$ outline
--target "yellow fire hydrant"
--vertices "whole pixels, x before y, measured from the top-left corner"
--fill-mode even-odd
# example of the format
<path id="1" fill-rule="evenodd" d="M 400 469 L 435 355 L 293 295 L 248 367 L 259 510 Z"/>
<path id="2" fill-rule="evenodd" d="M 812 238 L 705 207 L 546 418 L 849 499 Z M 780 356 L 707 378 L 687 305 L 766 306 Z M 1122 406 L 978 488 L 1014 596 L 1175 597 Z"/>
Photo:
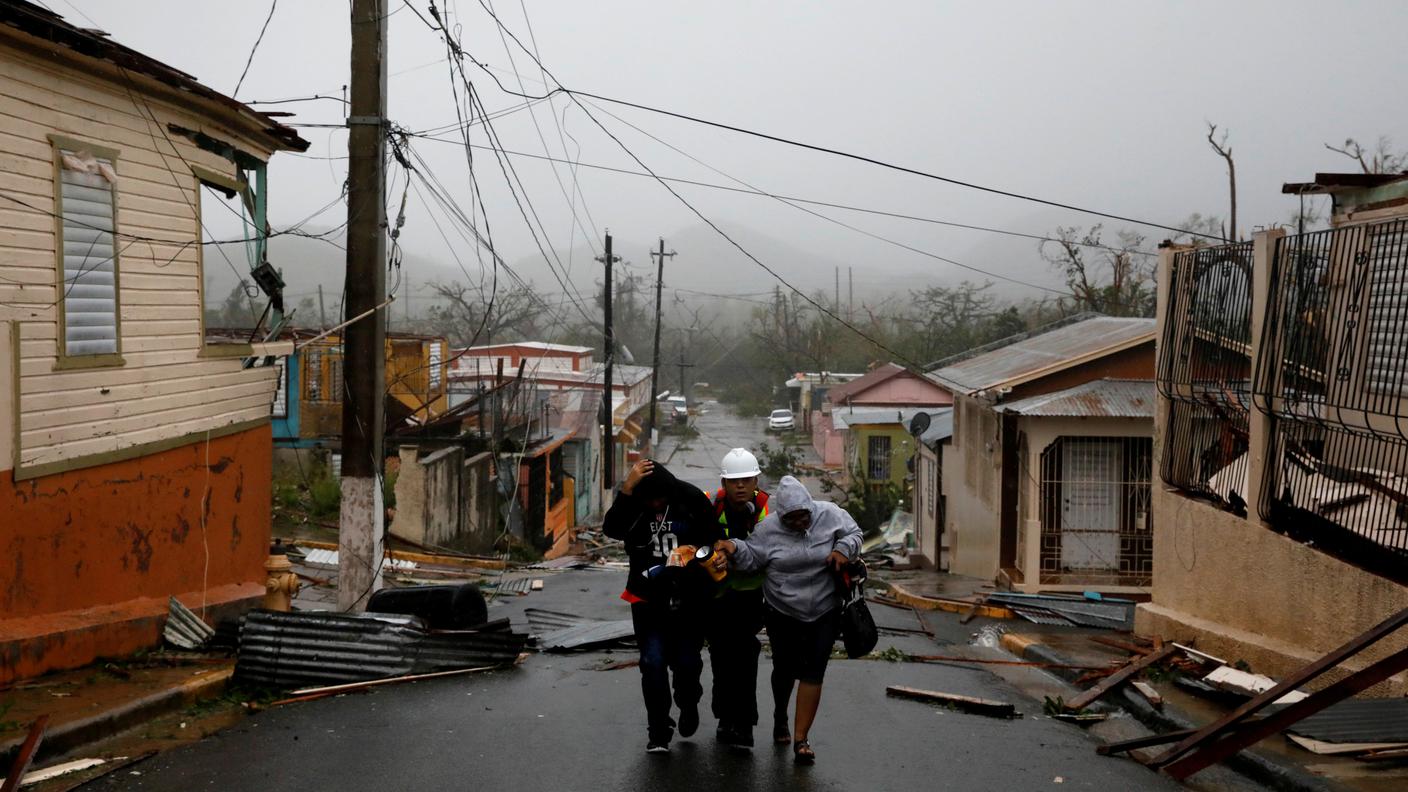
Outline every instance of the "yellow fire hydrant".
<path id="1" fill-rule="evenodd" d="M 300 582 L 288 558 L 286 549 L 280 540 L 276 539 L 264 566 L 266 571 L 266 591 L 262 602 L 264 609 L 288 612 L 291 608 L 291 600 L 300 587 Z"/>

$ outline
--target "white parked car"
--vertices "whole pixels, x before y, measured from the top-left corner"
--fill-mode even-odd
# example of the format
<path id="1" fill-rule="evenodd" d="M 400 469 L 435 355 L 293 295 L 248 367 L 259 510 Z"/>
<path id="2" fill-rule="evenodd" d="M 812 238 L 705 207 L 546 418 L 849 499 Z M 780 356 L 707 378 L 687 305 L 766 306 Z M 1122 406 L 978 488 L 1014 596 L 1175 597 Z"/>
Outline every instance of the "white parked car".
<path id="1" fill-rule="evenodd" d="M 790 431 L 795 429 L 795 423 L 793 414 L 790 409 L 776 409 L 771 412 L 768 421 L 768 431 Z"/>

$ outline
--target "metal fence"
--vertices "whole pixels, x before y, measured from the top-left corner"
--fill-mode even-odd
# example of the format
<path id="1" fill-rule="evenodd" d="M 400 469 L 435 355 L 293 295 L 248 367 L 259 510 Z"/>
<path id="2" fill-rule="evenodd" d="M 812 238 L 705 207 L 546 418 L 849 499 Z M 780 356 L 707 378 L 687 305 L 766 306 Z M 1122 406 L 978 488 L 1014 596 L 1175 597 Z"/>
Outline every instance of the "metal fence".
<path id="1" fill-rule="evenodd" d="M 1278 240 L 1273 257 L 1266 315 L 1259 346 L 1253 392 L 1256 407 L 1271 418 L 1271 453 L 1267 461 L 1259 513 L 1275 527 L 1345 559 L 1395 577 L 1408 577 L 1408 456 L 1408 221 L 1399 220 L 1284 237 Z"/>
<path id="2" fill-rule="evenodd" d="M 1150 500 L 1150 476 L 1152 468 L 1152 439 L 1147 437 L 1081 437 L 1060 437 L 1042 452 L 1040 479 L 1040 583 L 1145 586 L 1151 584 L 1153 557 Z"/>
<path id="3" fill-rule="evenodd" d="M 1175 255 L 1170 270 L 1169 294 L 1158 362 L 1157 388 L 1170 402 L 1159 472 L 1164 481 L 1185 491 L 1207 497 L 1232 510 L 1245 514 L 1248 467 L 1248 410 L 1250 402 L 1253 244 L 1249 242 L 1187 251 Z"/>

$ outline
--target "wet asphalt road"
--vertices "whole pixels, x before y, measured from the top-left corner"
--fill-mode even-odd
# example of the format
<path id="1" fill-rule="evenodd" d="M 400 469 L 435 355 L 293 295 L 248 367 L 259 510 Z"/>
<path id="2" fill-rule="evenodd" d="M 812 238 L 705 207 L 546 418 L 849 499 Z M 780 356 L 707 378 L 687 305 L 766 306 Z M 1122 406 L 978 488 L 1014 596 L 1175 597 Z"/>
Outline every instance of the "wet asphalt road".
<path id="1" fill-rule="evenodd" d="M 566 655 L 534 655 L 517 668 L 474 676 L 425 681 L 269 710 L 211 738 L 159 756 L 90 784 L 84 789 L 185 790 L 403 790 L 407 789 L 608 790 L 983 790 L 1155 790 L 1179 788 L 1129 760 L 1096 756 L 1094 739 L 1078 728 L 1042 717 L 1040 704 L 985 671 L 947 666 L 840 660 L 831 663 L 812 740 L 819 757 L 815 767 L 794 767 L 789 750 L 768 745 L 766 723 L 757 730 L 760 746 L 748 753 L 715 745 L 707 703 L 710 675 L 706 661 L 702 727 L 692 739 L 676 738 L 670 756 L 645 755 L 645 727 L 636 669 L 597 671 L 608 663 L 635 658 L 631 650 Z M 622 569 L 593 569 L 544 574 L 545 590 L 493 603 L 491 617 L 511 616 L 517 629 L 526 630 L 525 607 L 548 608 L 607 618 L 629 618 L 629 607 L 617 597 L 625 580 Z M 717 458 L 734 445 L 751 445 L 750 426 L 718 410 L 699 416 L 701 434 L 671 458 L 670 468 L 697 485 L 715 485 Z M 1014 702 L 1023 717 L 1006 721 L 886 697 L 885 686 L 899 684 Z M 882 635 L 881 644 L 914 653 L 944 651 L 925 635 Z M 914 628 L 912 614 L 876 606 L 873 613 L 882 625 Z M 771 711 L 766 654 L 760 667 L 760 711 Z"/>

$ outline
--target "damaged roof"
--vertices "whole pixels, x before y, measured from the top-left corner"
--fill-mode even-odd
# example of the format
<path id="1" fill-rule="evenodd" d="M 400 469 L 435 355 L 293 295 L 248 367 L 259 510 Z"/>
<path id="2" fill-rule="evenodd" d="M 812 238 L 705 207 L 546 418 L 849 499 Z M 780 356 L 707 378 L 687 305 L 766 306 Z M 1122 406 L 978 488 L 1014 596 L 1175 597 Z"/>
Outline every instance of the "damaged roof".
<path id="1" fill-rule="evenodd" d="M 1040 395 L 1001 405 L 996 408 L 998 412 L 1012 413 L 1030 417 L 1107 417 L 1152 419 L 1155 399 L 1155 383 L 1149 380 L 1099 379 L 1067 389 Z"/>
<path id="2" fill-rule="evenodd" d="M 111 40 L 105 32 L 81 28 L 64 21 L 63 17 L 35 4 L 12 0 L 0 4 L 0 25 L 40 40 L 40 46 L 47 50 L 39 54 L 53 58 L 57 53 L 47 46 L 52 45 L 85 58 L 105 62 L 117 68 L 120 74 L 131 72 L 153 79 L 180 92 L 213 102 L 225 113 L 225 117 L 236 119 L 243 125 L 264 135 L 271 147 L 277 150 L 305 151 L 310 145 L 294 129 L 277 122 L 273 118 L 198 82 L 196 78 L 137 51 Z"/>
<path id="3" fill-rule="evenodd" d="M 1313 181 L 1309 182 L 1283 184 L 1282 193 L 1297 195 L 1333 193 L 1344 190 L 1373 188 L 1408 179 L 1408 173 L 1316 173 Z"/>
<path id="4" fill-rule="evenodd" d="M 1030 336 L 998 348 L 932 371 L 928 374 L 940 384 L 968 396 L 984 390 L 1021 384 L 1067 368 L 1146 343 L 1152 343 L 1155 335 L 1155 319 L 1096 316 Z"/>

